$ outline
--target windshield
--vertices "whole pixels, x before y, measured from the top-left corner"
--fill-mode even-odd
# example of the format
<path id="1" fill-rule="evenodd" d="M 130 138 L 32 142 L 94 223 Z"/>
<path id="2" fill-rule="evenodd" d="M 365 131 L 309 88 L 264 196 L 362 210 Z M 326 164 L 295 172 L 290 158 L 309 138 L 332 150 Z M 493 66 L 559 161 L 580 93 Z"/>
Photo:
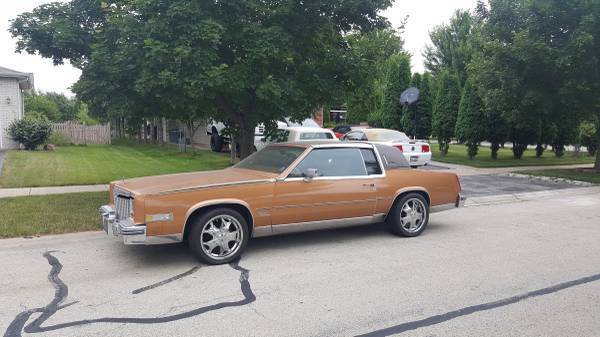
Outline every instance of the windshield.
<path id="1" fill-rule="evenodd" d="M 394 130 L 365 130 L 369 141 L 408 141 L 409 139 L 405 133 Z"/>
<path id="2" fill-rule="evenodd" d="M 273 173 L 282 173 L 293 161 L 297 159 L 299 155 L 305 151 L 305 147 L 285 146 L 268 146 L 257 152 L 238 163 L 235 167 L 245 169 L 270 172 Z"/>

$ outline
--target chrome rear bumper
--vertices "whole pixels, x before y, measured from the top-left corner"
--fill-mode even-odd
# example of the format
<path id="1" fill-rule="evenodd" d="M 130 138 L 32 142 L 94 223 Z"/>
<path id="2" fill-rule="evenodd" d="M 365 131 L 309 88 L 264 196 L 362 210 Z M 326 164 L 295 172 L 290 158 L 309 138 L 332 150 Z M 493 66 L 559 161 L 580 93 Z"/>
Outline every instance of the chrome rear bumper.
<path id="1" fill-rule="evenodd" d="M 137 225 L 130 219 L 117 219 L 115 209 L 108 205 L 104 205 L 99 208 L 99 212 L 101 216 L 102 227 L 109 237 L 116 239 L 122 239 L 124 244 L 147 244 L 146 229 L 146 225 Z"/>
<path id="2" fill-rule="evenodd" d="M 460 194 L 459 194 L 457 198 L 456 205 L 457 209 L 459 207 L 463 207 L 465 204 L 467 198 L 464 196 Z"/>

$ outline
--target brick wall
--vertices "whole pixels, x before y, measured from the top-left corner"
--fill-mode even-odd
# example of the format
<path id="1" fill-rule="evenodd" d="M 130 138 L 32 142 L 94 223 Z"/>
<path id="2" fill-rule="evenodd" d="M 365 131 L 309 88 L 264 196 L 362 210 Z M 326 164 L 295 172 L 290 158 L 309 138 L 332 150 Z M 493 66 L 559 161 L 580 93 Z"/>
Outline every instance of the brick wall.
<path id="1" fill-rule="evenodd" d="M 22 101 L 21 92 L 16 79 L 10 78 L 0 78 L 0 149 L 6 149 L 15 148 L 19 145 L 11 139 L 7 134 L 6 129 L 14 119 L 21 117 L 22 105 Z M 7 97 L 11 101 L 7 102 Z"/>

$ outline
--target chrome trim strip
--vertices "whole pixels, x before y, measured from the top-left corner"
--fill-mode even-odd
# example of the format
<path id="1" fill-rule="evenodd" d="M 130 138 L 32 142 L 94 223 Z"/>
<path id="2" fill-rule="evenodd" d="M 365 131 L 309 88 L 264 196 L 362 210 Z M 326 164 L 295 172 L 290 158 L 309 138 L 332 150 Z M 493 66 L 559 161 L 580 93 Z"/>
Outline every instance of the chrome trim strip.
<path id="1" fill-rule="evenodd" d="M 264 237 L 273 235 L 272 226 L 270 225 L 266 225 L 268 226 L 259 226 L 254 228 L 252 232 L 252 237 L 256 238 L 257 237 Z"/>
<path id="2" fill-rule="evenodd" d="M 376 215 L 348 218 L 334 219 L 284 224 L 268 226 L 263 226 L 255 228 L 253 232 L 253 237 L 260 237 L 283 234 L 299 232 L 311 231 L 327 229 L 338 228 L 372 224 L 382 222 L 385 218 L 385 214 L 374 214 Z"/>
<path id="3" fill-rule="evenodd" d="M 224 183 L 210 184 L 200 185 L 182 188 L 169 190 L 148 194 L 152 196 L 168 194 L 172 193 L 185 192 L 211 188 L 222 187 L 226 187 L 239 185 L 256 184 L 274 183 L 277 179 L 260 179 L 256 180 L 252 180 L 231 182 Z"/>
<path id="4" fill-rule="evenodd" d="M 169 244 L 178 243 L 183 241 L 183 235 L 179 233 L 175 234 L 162 235 L 152 236 L 146 236 L 146 240 L 145 244 L 149 245 L 160 244 Z"/>
<path id="5" fill-rule="evenodd" d="M 448 204 L 444 204 L 433 206 L 430 207 L 430 213 L 434 213 L 438 212 L 445 211 L 453 209 L 457 207 L 455 203 L 446 203 Z"/>
<path id="6" fill-rule="evenodd" d="M 302 204 L 292 204 L 288 205 L 272 206 L 271 209 L 280 209 L 299 208 L 314 207 L 329 206 L 348 205 L 368 203 L 374 203 L 378 201 L 375 199 L 362 199 L 358 200 L 354 200 L 331 202 L 314 203 Z"/>

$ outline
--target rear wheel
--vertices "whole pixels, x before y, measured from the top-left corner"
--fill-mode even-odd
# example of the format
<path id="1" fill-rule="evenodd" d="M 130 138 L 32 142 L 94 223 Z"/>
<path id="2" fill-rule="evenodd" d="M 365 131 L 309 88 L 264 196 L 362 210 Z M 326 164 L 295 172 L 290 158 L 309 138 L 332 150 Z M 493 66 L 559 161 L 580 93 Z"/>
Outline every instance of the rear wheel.
<path id="1" fill-rule="evenodd" d="M 428 223 L 429 217 L 429 206 L 426 199 L 421 194 L 415 193 L 408 193 L 400 198 L 394 205 L 393 208 L 388 217 L 388 221 L 391 228 L 395 234 L 408 237 L 412 237 L 420 235 L 425 229 Z"/>
<path id="2" fill-rule="evenodd" d="M 245 218 L 238 212 L 229 208 L 216 208 L 209 211 L 196 218 L 192 225 L 194 225 L 188 237 L 189 248 L 196 254 L 199 259 L 209 264 L 222 264 L 230 262 L 238 258 L 244 250 L 249 238 L 249 232 Z"/>

